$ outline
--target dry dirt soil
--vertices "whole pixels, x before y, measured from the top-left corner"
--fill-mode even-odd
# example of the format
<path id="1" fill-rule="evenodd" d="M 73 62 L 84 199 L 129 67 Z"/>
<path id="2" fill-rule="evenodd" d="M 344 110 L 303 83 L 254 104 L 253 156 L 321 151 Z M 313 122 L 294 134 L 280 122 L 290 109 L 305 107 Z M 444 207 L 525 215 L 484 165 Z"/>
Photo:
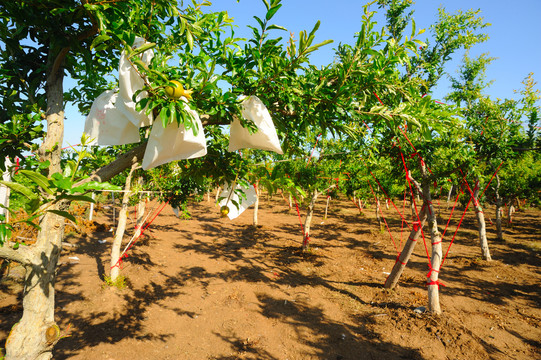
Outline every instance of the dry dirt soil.
<path id="1" fill-rule="evenodd" d="M 426 276 L 428 271 L 426 251 L 421 240 L 396 289 L 388 292 L 382 286 L 396 259 L 397 252 L 387 230 L 380 231 L 373 208 L 365 209 L 362 215 L 350 200 L 332 200 L 328 218 L 323 220 L 325 198 L 319 201 L 312 225 L 312 251 L 304 254 L 299 251 L 302 235 L 298 216 L 280 196 L 262 200 L 259 215 L 259 228 L 252 227 L 252 208 L 233 221 L 219 217 L 219 209 L 206 201 L 190 204 L 191 220 L 177 219 L 168 205 L 128 254 L 122 266 L 127 285 L 123 290 L 106 286 L 103 280 L 109 271 L 112 217 L 110 209 L 98 213 L 96 231 L 82 235 L 68 234 L 66 241 L 76 246 L 65 247 L 58 270 L 56 319 L 66 337 L 60 340 L 54 351 L 55 359 L 101 359 L 105 360 L 144 359 L 281 359 L 349 359 L 541 359 L 541 305 L 540 287 L 541 211 L 523 208 L 515 214 L 512 227 L 505 227 L 504 241 L 495 241 L 495 229 L 487 218 L 493 262 L 485 262 L 480 257 L 474 214 L 469 210 L 439 276 L 445 286 L 440 291 L 443 313 L 440 317 L 413 311 L 427 303 Z M 0 284 L 0 348 L 11 327 L 21 315 L 20 280 L 23 274 L 21 267 L 13 266 Z M 393 207 L 384 212 L 398 247 L 407 237 Z M 460 208 L 454 213 L 444 241 L 446 251 L 461 213 Z M 442 203 L 439 209 L 439 223 L 444 226 L 450 213 Z M 133 233 L 133 213 L 126 237 Z M 485 209 L 487 215 L 494 209 Z"/>

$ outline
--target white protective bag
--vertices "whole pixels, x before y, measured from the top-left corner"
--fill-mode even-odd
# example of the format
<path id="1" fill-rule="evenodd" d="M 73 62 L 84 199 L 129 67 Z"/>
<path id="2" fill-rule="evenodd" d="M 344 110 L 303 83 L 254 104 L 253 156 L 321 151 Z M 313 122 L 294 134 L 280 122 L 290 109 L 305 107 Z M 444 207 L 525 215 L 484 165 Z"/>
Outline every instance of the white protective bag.
<path id="1" fill-rule="evenodd" d="M 93 103 L 89 113 L 85 121 L 84 133 L 88 136 L 90 140 L 89 145 L 122 145 L 132 143 L 136 143 L 140 141 L 139 131 L 138 127 L 131 122 L 124 114 L 114 106 L 118 96 L 117 90 L 107 90 L 98 96 Z"/>
<path id="2" fill-rule="evenodd" d="M 195 158 L 204 156 L 207 152 L 205 135 L 201 121 L 197 113 L 184 103 L 185 110 L 193 116 L 194 122 L 199 130 L 197 136 L 194 135 L 192 129 L 186 130 L 183 125 L 179 126 L 175 123 L 169 124 L 164 128 L 160 117 L 157 118 L 152 128 L 142 163 L 142 168 L 146 170 L 153 168 L 162 164 L 177 160 Z"/>
<path id="3" fill-rule="evenodd" d="M 128 59 L 125 52 L 123 52 L 120 59 L 119 68 L 119 94 L 116 105 L 119 110 L 137 127 L 142 127 L 151 125 L 153 116 L 152 113 L 148 115 L 145 114 L 145 109 L 139 112 L 135 110 L 136 101 L 135 103 L 132 98 L 136 91 L 141 90 L 144 86 L 144 82 L 140 75 L 134 68 Z M 149 65 L 154 55 L 152 50 L 148 50 L 142 53 L 141 60 L 147 65 Z M 135 49 L 145 44 L 145 39 L 140 37 L 136 37 L 132 48 Z M 143 91 L 136 96 L 137 101 L 148 96 L 147 92 Z"/>
<path id="4" fill-rule="evenodd" d="M 6 207 L 9 207 L 10 193 L 10 188 L 0 183 L 0 204 Z M 2 180 L 7 182 L 11 181 L 11 171 L 12 173 L 11 166 L 13 165 L 10 160 L 6 156 L 5 162 L 6 171 L 2 175 Z M 0 206 L 0 215 L 5 215 L 5 222 L 9 222 L 9 211 L 5 208 Z"/>
<path id="5" fill-rule="evenodd" d="M 257 96 L 252 96 L 244 97 L 239 98 L 242 102 L 242 107 L 241 111 L 242 115 L 245 119 L 253 121 L 257 128 L 257 132 L 251 135 L 247 128 L 242 127 L 240 121 L 236 119 L 231 125 L 230 132 L 229 150 L 230 152 L 245 148 L 250 148 L 274 151 L 279 154 L 283 154 L 279 141 L 272 119 L 266 107 Z"/>
<path id="6" fill-rule="evenodd" d="M 224 184 L 224 189 L 220 195 L 220 198 L 223 198 L 219 203 L 220 208 L 225 205 L 229 208 L 229 212 L 227 215 L 231 221 L 236 218 L 241 214 L 249 207 L 254 204 L 257 198 L 256 192 L 254 186 L 250 186 L 249 188 L 244 188 L 237 184 L 235 187 L 236 190 L 241 189 L 247 197 L 245 198 L 239 199 L 239 195 L 237 195 L 234 191 L 230 198 L 231 186 L 230 184 Z M 235 201 L 239 206 L 238 208 L 232 201 Z"/>

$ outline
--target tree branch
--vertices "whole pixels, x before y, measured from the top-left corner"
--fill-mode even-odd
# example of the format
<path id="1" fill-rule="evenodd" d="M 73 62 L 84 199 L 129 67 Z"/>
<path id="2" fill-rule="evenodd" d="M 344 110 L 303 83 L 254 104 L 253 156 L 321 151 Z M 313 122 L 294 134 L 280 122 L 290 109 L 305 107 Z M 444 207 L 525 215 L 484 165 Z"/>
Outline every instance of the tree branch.
<path id="1" fill-rule="evenodd" d="M 0 247 L 0 258 L 1 258 L 20 263 L 24 265 L 28 265 L 32 263 L 33 253 L 31 249 L 25 246 L 21 246 L 16 250 L 10 247 L 5 245 Z"/>
<path id="2" fill-rule="evenodd" d="M 121 172 L 129 167 L 131 167 L 133 163 L 140 162 L 142 161 L 148 142 L 145 142 L 132 149 L 126 153 L 119 156 L 116 160 L 105 166 L 95 171 L 87 178 L 80 181 L 73 186 L 76 187 L 91 181 L 104 182 L 109 180 Z"/>

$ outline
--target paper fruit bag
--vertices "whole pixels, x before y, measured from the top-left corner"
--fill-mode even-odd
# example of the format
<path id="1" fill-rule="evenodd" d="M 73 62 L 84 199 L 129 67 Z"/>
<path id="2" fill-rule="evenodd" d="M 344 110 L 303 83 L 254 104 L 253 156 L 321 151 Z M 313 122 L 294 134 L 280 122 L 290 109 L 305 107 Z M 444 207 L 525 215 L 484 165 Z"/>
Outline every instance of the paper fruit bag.
<path id="1" fill-rule="evenodd" d="M 115 107 L 115 103 L 119 94 L 113 90 L 107 90 L 98 96 L 93 103 L 89 113 L 85 121 L 84 131 L 91 140 L 90 145 L 122 145 L 132 143 L 136 143 L 140 141 L 139 130 L 124 114 Z"/>
<path id="2" fill-rule="evenodd" d="M 266 107 L 257 96 L 250 96 L 242 98 L 242 107 L 241 111 L 242 115 L 245 119 L 253 121 L 257 128 L 257 132 L 250 134 L 249 130 L 243 127 L 239 120 L 234 120 L 231 126 L 230 132 L 229 151 L 234 151 L 245 148 L 249 148 L 273 151 L 279 154 L 283 154 L 279 141 L 272 119 Z"/>
<path id="3" fill-rule="evenodd" d="M 185 104 L 185 110 L 193 115 L 195 125 L 199 128 L 198 135 L 194 135 L 192 129 L 186 130 L 183 125 L 179 126 L 175 123 L 169 124 L 164 128 L 160 117 L 158 117 L 152 128 L 142 163 L 142 168 L 146 170 L 172 161 L 195 158 L 203 156 L 207 154 L 206 141 L 202 124 L 197 112 L 191 109 Z"/>
<path id="4" fill-rule="evenodd" d="M 137 127 L 149 126 L 152 121 L 152 114 L 146 115 L 144 109 L 139 112 L 135 110 L 136 101 L 135 103 L 132 98 L 136 91 L 141 90 L 144 86 L 144 82 L 143 80 L 134 68 L 128 59 L 125 52 L 123 52 L 120 59 L 119 68 L 119 96 L 117 100 L 117 106 L 119 110 L 123 112 L 126 117 Z M 147 65 L 149 64 L 154 55 L 152 50 L 148 50 L 142 53 L 141 60 Z M 135 49 L 145 44 L 145 40 L 137 36 L 132 47 Z M 147 92 L 145 91 L 137 94 L 137 101 L 148 96 Z"/>
<path id="5" fill-rule="evenodd" d="M 247 197 L 239 198 L 238 194 L 234 192 L 231 196 L 228 203 L 229 194 L 232 190 L 230 184 L 225 184 L 224 189 L 220 195 L 220 198 L 224 198 L 219 202 L 219 207 L 226 206 L 229 208 L 229 212 L 227 215 L 231 221 L 236 218 L 241 214 L 249 207 L 255 203 L 257 197 L 255 188 L 251 186 L 247 188 L 242 187 L 236 184 L 235 189 L 241 189 Z M 232 201 L 235 201 L 239 206 L 238 208 Z"/>

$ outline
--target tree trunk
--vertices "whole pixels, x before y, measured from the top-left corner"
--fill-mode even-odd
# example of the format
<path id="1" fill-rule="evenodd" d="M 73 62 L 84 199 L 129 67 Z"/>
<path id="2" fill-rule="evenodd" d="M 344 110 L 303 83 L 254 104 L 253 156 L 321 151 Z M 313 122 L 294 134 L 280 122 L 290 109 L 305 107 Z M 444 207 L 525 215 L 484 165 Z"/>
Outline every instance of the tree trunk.
<path id="1" fill-rule="evenodd" d="M 133 163 L 131 168 L 126 180 L 123 198 L 118 218 L 118 224 L 112 246 L 111 255 L 111 264 L 110 277 L 112 284 L 116 281 L 120 273 L 120 255 L 122 242 L 126 226 L 128 209 L 130 195 L 131 183 L 132 176 L 135 169 L 138 165 L 137 163 Z"/>
<path id="2" fill-rule="evenodd" d="M 90 203 L 89 214 L 89 221 L 92 221 L 93 219 L 94 207 L 94 203 Z M 93 191 L 91 196 L 94 201 L 95 199 L 95 194 Z"/>
<path id="3" fill-rule="evenodd" d="M 311 221 L 312 221 L 314 207 L 318 196 L 320 194 L 317 189 L 314 189 L 312 196 L 311 201 L 308 207 L 307 214 L 304 225 L 304 231 L 302 248 L 303 252 L 309 248 L 310 232 Z"/>
<path id="4" fill-rule="evenodd" d="M 375 195 L 376 207 L 375 207 L 377 222 L 378 220 L 379 230 L 381 233 L 384 230 L 380 214 L 380 203 L 379 199 L 377 195 Z"/>
<path id="5" fill-rule="evenodd" d="M 324 219 L 326 220 L 327 218 L 329 205 L 331 197 L 329 196 L 327 196 L 325 211 Z"/>
<path id="6" fill-rule="evenodd" d="M 425 166 L 421 165 L 424 177 L 422 187 L 425 204 L 427 211 L 427 219 L 432 248 L 431 261 L 431 268 L 427 278 L 428 296 L 428 312 L 438 315 L 441 314 L 441 310 L 439 298 L 439 284 L 438 280 L 440 268 L 442 260 L 442 250 L 441 235 L 438 230 L 437 221 L 435 211 L 432 203 L 432 199 L 430 191 L 430 181 L 427 176 Z"/>
<path id="7" fill-rule="evenodd" d="M 503 240 L 502 220 L 503 206 L 503 201 L 499 193 L 500 183 L 499 175 L 497 173 L 496 176 L 496 187 L 495 191 L 496 201 L 496 217 L 497 239 L 499 240 Z"/>
<path id="8" fill-rule="evenodd" d="M 218 199 L 220 195 L 222 189 L 220 188 L 222 187 L 218 187 L 216 192 L 215 199 L 215 204 L 218 204 Z"/>
<path id="9" fill-rule="evenodd" d="M 454 186 L 454 184 L 452 184 L 448 193 L 447 202 L 447 209 L 449 209 L 450 203 L 450 201 L 452 193 Z"/>
<path id="10" fill-rule="evenodd" d="M 137 214 L 135 228 L 134 239 L 137 239 L 141 234 L 143 229 L 147 199 L 147 197 L 144 193 L 140 193 L 139 200 L 137 207 Z M 143 176 L 138 176 L 138 182 L 139 188 L 143 189 L 144 181 Z"/>
<path id="11" fill-rule="evenodd" d="M 473 199 L 474 207 L 478 224 L 479 240 L 483 259 L 487 261 L 492 261 L 488 245 L 488 242 L 486 234 L 486 225 L 483 210 L 479 201 L 479 186 L 474 190 Z"/>
<path id="12" fill-rule="evenodd" d="M 414 199 L 415 199 L 413 195 L 410 195 L 410 208 L 412 216 L 412 221 L 417 221 L 417 216 L 415 207 L 415 203 Z M 416 189 L 412 190 L 415 191 L 415 190 Z"/>
<path id="13" fill-rule="evenodd" d="M 293 202 L 292 199 L 292 195 L 293 194 L 289 193 L 289 207 L 288 211 L 291 211 L 292 209 Z"/>
<path id="14" fill-rule="evenodd" d="M 408 238 L 403 248 L 394 265 L 392 270 L 385 283 L 384 287 L 388 289 L 393 289 L 397 285 L 401 275 L 403 272 L 414 250 L 416 244 L 421 235 L 423 227 L 427 218 L 427 214 L 426 207 L 423 207 L 419 214 L 419 218 L 420 222 L 415 222 L 410 233 Z"/>
<path id="15" fill-rule="evenodd" d="M 258 216 L 259 200 L 260 196 L 259 181 L 255 184 L 256 199 L 254 204 L 253 221 L 253 226 L 256 227 L 258 226 Z"/>
<path id="16" fill-rule="evenodd" d="M 62 241 L 64 230 L 65 219 L 47 211 L 41 218 L 39 223 L 40 229 L 38 233 L 36 242 L 29 252 L 30 258 L 28 262 L 24 264 L 26 271 L 24 282 L 23 301 L 23 314 L 21 319 L 12 329 L 6 343 L 6 360 L 44 360 L 51 359 L 53 346 L 59 339 L 60 331 L 54 320 L 55 296 L 54 288 L 56 267 L 62 248 Z M 48 65 L 48 69 L 52 71 L 48 74 L 46 87 L 47 97 L 47 134 L 39 150 L 39 158 L 41 162 L 49 161 L 48 176 L 61 171 L 61 146 L 63 139 L 64 120 L 63 101 L 63 69 L 53 66 L 57 54 L 50 49 Z M 48 209 L 55 210 L 60 209 L 60 203 Z"/>
<path id="17" fill-rule="evenodd" d="M 508 225 L 511 226 L 512 226 L 512 218 L 515 211 L 515 208 L 512 202 L 511 202 L 508 209 L 508 215 L 507 213 L 508 219 Z"/>

